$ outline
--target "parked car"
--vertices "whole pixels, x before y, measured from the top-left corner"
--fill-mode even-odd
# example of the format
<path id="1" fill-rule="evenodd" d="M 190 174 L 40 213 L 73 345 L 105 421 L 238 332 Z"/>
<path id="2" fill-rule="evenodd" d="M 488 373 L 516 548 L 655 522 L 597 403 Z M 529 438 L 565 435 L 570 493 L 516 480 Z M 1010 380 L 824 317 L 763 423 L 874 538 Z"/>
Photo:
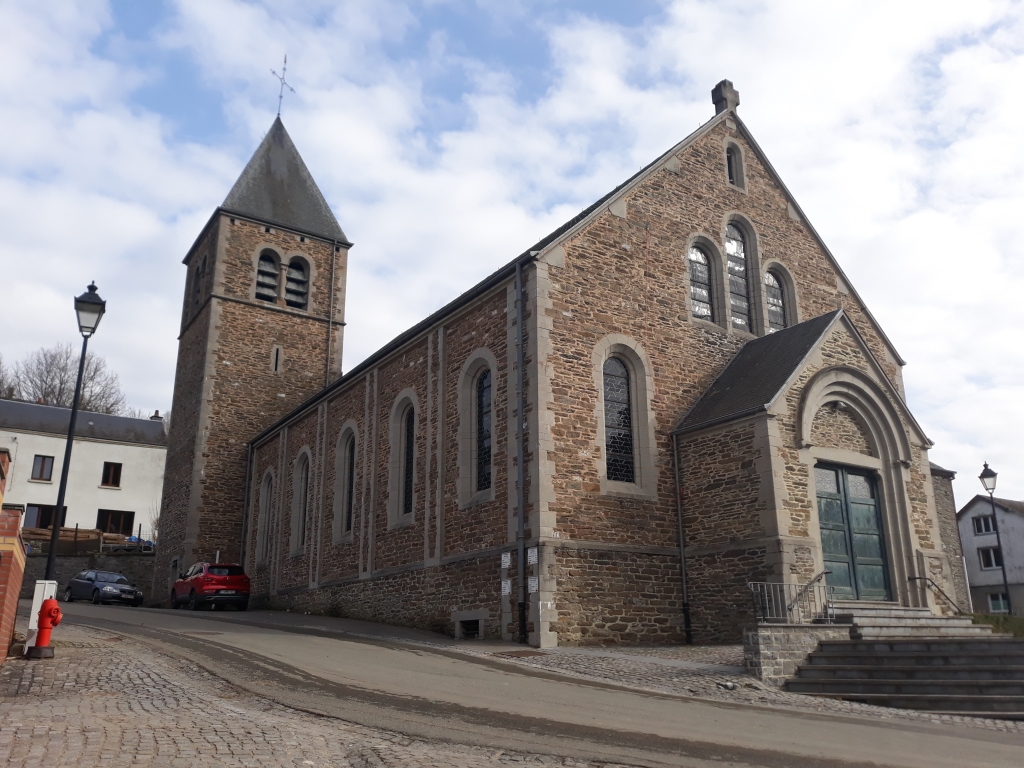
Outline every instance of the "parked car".
<path id="1" fill-rule="evenodd" d="M 203 606 L 211 606 L 215 609 L 221 609 L 230 605 L 241 611 L 247 610 L 250 592 L 250 581 L 242 566 L 237 564 L 200 562 L 195 564 L 179 577 L 174 583 L 170 599 L 172 608 L 177 608 L 186 603 L 191 610 L 197 610 Z"/>
<path id="2" fill-rule="evenodd" d="M 78 574 L 69 581 L 64 592 L 64 602 L 72 602 L 77 599 L 91 599 L 94 604 L 107 604 L 114 603 L 129 604 L 136 607 L 142 605 L 144 597 L 142 592 L 133 586 L 124 574 L 97 570 L 88 570 Z"/>

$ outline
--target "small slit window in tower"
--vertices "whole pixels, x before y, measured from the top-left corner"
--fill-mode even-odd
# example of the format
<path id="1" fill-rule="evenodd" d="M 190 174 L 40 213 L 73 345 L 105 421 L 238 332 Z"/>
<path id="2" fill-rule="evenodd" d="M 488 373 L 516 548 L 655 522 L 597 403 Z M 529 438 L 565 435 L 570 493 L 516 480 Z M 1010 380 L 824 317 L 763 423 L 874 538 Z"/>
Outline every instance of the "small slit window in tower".
<path id="1" fill-rule="evenodd" d="M 716 319 L 713 307 L 710 266 L 707 254 L 697 247 L 692 247 L 688 254 L 690 283 L 691 310 L 694 317 L 712 322 Z"/>
<path id="2" fill-rule="evenodd" d="M 285 297 L 287 306 L 298 309 L 306 310 L 308 302 L 308 290 L 309 274 L 307 265 L 300 259 L 294 257 L 289 264 L 287 272 L 286 289 Z"/>
<path id="3" fill-rule="evenodd" d="M 731 185 L 743 187 L 743 176 L 742 161 L 739 150 L 736 146 L 729 146 L 726 152 L 727 170 L 728 180 Z"/>
<path id="4" fill-rule="evenodd" d="M 728 262 L 730 314 L 733 328 L 744 331 L 751 332 L 749 301 L 749 293 L 744 235 L 735 225 L 729 224 L 726 231 L 725 246 Z"/>
<path id="5" fill-rule="evenodd" d="M 478 376 L 476 391 L 477 396 L 476 453 L 476 491 L 483 491 L 491 488 L 491 414 L 492 410 L 491 401 L 491 372 L 488 368 Z"/>
<path id="6" fill-rule="evenodd" d="M 630 381 L 629 370 L 619 358 L 611 357 L 605 361 L 603 368 L 606 451 L 606 471 L 608 480 L 629 483 L 635 482 L 634 454 L 634 445 L 631 412 Z"/>
<path id="7" fill-rule="evenodd" d="M 257 268 L 255 295 L 257 299 L 276 303 L 278 296 L 279 272 L 277 262 L 273 254 L 265 252 L 260 255 Z"/>
<path id="8" fill-rule="evenodd" d="M 781 281 L 774 272 L 770 271 L 765 274 L 765 285 L 768 315 L 769 334 L 787 327 L 786 317 L 785 296 Z"/>

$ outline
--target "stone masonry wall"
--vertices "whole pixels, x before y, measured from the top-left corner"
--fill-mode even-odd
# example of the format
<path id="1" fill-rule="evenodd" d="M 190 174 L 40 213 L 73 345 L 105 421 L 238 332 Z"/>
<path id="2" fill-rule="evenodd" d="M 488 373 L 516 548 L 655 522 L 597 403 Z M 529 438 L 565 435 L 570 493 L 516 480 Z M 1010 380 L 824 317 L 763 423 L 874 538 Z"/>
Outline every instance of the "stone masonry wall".
<path id="1" fill-rule="evenodd" d="M 135 586 L 143 591 L 147 604 L 164 598 L 162 592 L 158 595 L 152 595 L 149 590 L 149 585 L 153 582 L 155 558 L 154 553 L 113 553 L 105 555 L 95 553 L 86 555 L 57 556 L 54 578 L 58 583 L 58 596 L 63 595 L 63 591 L 69 580 L 82 571 L 95 569 L 123 574 Z M 26 558 L 25 574 L 20 597 L 31 600 L 36 580 L 44 579 L 47 557 L 33 555 Z"/>
<path id="2" fill-rule="evenodd" d="M 932 467 L 930 471 L 935 498 L 935 505 L 939 523 L 939 532 L 943 550 L 949 559 L 953 589 L 951 596 L 962 610 L 967 611 L 970 605 L 967 582 L 963 562 L 963 550 L 956 515 L 957 510 L 953 492 L 952 480 L 956 477 L 954 472 Z"/>
<path id="3" fill-rule="evenodd" d="M 870 456 L 875 455 L 867 430 L 851 413 L 827 406 L 819 409 L 812 422 L 811 443 L 817 446 L 855 451 Z"/>
<path id="4" fill-rule="evenodd" d="M 745 663 L 748 671 L 769 686 L 779 687 L 789 678 L 795 675 L 798 668 L 817 647 L 822 640 L 850 640 L 849 625 L 802 625 L 759 625 L 744 632 L 743 636 Z"/>

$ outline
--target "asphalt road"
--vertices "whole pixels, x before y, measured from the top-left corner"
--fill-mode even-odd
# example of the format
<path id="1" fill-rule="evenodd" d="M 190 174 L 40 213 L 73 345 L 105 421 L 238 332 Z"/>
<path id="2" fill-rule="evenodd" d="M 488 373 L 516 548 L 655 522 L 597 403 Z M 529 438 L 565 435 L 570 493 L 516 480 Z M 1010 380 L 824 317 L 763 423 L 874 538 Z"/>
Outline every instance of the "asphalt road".
<path id="1" fill-rule="evenodd" d="M 468 656 L 456 650 L 459 643 L 435 635 L 348 620 L 268 612 L 193 612 L 62 603 L 65 620 L 121 632 L 169 654 L 185 657 L 231 683 L 294 708 L 422 738 L 647 766 L 805 766 L 809 768 L 849 766 L 912 766 L 916 768 L 1018 766 L 1024 762 L 1024 735 L 970 728 L 789 711 L 640 692 L 538 672 L 495 659 Z M 419 638 L 438 644 L 431 648 L 409 642 Z M 356 637 L 351 632 L 377 636 Z"/>

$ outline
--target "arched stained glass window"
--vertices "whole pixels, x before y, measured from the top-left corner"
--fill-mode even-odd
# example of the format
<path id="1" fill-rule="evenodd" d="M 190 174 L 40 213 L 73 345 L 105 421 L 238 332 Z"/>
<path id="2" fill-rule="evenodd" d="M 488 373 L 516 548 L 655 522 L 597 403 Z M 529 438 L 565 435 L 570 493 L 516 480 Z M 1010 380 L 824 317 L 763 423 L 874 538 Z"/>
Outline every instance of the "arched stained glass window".
<path id="1" fill-rule="evenodd" d="M 345 462 L 344 511 L 343 532 L 347 533 L 353 530 L 354 508 L 354 485 L 356 444 L 354 435 L 350 435 L 346 442 L 344 458 Z"/>
<path id="2" fill-rule="evenodd" d="M 303 310 L 308 309 L 309 271 L 305 262 L 299 258 L 293 258 L 289 264 L 287 273 L 285 297 L 287 306 Z"/>
<path id="3" fill-rule="evenodd" d="M 265 250 L 260 256 L 257 268 L 255 297 L 260 300 L 276 302 L 278 297 L 279 274 L 278 263 L 273 253 Z"/>
<path id="4" fill-rule="evenodd" d="M 476 491 L 482 491 L 491 488 L 492 405 L 491 371 L 487 368 L 479 375 L 476 385 Z"/>
<path id="5" fill-rule="evenodd" d="M 309 479 L 309 457 L 304 453 L 300 458 L 295 473 L 295 497 L 294 512 L 297 522 L 296 532 L 297 536 L 293 551 L 299 551 L 305 546 L 307 528 Z"/>
<path id="6" fill-rule="evenodd" d="M 697 246 L 690 248 L 688 256 L 690 284 L 691 310 L 695 318 L 711 321 L 715 321 L 710 264 L 710 260 L 707 254 Z"/>
<path id="7" fill-rule="evenodd" d="M 781 281 L 774 272 L 768 271 L 765 275 L 765 285 L 768 317 L 769 333 L 787 328 L 787 316 L 784 291 Z"/>
<path id="8" fill-rule="evenodd" d="M 407 409 L 404 419 L 404 430 L 402 459 L 403 463 L 402 470 L 402 501 L 401 510 L 403 515 L 408 515 L 412 513 L 413 509 L 414 454 L 415 428 L 415 409 L 411 406 Z"/>
<path id="9" fill-rule="evenodd" d="M 726 230 L 725 244 L 729 282 L 729 296 L 730 312 L 732 327 L 743 331 L 752 332 L 750 320 L 748 275 L 747 269 L 746 248 L 743 234 L 735 225 L 729 224 Z"/>
<path id="10" fill-rule="evenodd" d="M 605 362 L 603 368 L 605 427 L 606 467 L 608 480 L 631 483 L 635 482 L 634 442 L 631 405 L 629 370 L 621 359 L 610 357 Z"/>

